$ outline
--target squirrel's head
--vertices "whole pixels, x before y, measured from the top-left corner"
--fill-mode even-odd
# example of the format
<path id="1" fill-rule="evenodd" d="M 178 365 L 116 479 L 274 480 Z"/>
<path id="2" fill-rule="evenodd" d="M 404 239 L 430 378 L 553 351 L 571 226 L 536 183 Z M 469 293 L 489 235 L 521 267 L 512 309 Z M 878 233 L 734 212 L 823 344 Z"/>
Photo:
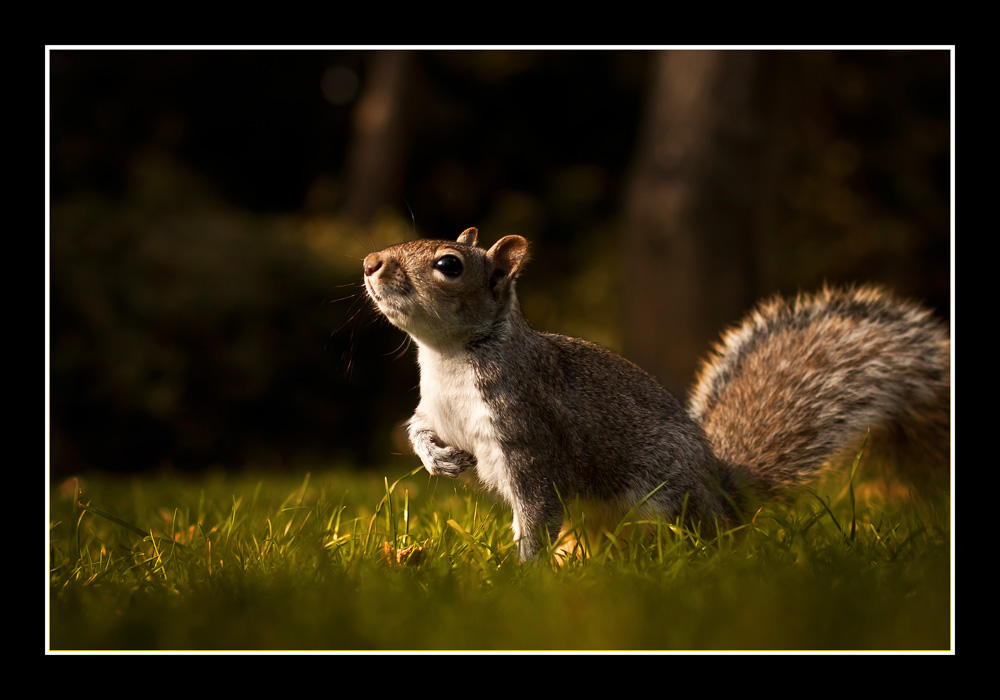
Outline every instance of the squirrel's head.
<path id="1" fill-rule="evenodd" d="M 504 236 L 487 251 L 477 246 L 477 228 L 468 228 L 455 241 L 423 239 L 395 245 L 367 256 L 363 264 L 365 285 L 369 296 L 389 321 L 406 332 L 419 343 L 442 349 L 458 347 L 496 332 L 512 313 L 519 313 L 515 290 L 515 280 L 527 256 L 528 240 L 516 235 Z"/>

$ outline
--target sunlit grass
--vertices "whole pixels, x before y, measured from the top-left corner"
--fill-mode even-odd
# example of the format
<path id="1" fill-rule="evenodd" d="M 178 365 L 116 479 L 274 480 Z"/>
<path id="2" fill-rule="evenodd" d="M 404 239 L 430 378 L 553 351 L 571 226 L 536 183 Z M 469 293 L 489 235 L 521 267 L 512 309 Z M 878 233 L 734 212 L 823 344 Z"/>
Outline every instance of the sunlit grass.
<path id="1" fill-rule="evenodd" d="M 516 650 L 829 649 L 945 650 L 951 646 L 949 513 L 923 504 L 882 502 L 874 495 L 853 499 L 853 483 L 842 497 L 805 494 L 791 506 L 768 505 L 737 529 L 721 532 L 681 522 L 656 521 L 591 544 L 591 558 L 561 557 L 553 551 L 535 565 L 519 565 L 509 531 L 511 513 L 479 492 L 416 472 L 406 475 L 316 473 L 291 476 L 89 478 L 54 485 L 51 493 L 49 644 L 52 649 Z"/>

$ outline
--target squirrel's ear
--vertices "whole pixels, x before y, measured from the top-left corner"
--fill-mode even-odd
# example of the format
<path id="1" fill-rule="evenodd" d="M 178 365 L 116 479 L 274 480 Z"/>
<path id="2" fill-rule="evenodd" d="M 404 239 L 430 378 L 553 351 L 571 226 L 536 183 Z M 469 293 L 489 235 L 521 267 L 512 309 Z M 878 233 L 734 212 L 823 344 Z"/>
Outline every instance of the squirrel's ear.
<path id="1" fill-rule="evenodd" d="M 493 263 L 494 268 L 490 280 L 490 288 L 496 292 L 498 285 L 505 286 L 516 277 L 527 256 L 528 242 L 523 237 L 516 235 L 509 235 L 502 238 L 491 247 L 487 254 Z"/>
<path id="2" fill-rule="evenodd" d="M 473 246 L 477 245 L 477 237 L 478 233 L 477 228 L 471 227 L 466 229 L 463 233 L 458 236 L 457 243 Z"/>

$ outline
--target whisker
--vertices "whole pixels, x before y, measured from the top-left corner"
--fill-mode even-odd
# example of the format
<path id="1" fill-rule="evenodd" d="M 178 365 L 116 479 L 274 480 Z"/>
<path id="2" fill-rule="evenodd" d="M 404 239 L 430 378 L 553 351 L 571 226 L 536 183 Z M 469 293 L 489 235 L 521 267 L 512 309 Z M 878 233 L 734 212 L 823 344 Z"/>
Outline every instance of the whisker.
<path id="1" fill-rule="evenodd" d="M 411 218 L 412 233 L 414 238 L 418 238 L 416 229 L 415 216 L 412 209 L 409 204 L 407 200 L 403 198 L 404 203 L 409 211 Z"/>
<path id="2" fill-rule="evenodd" d="M 406 352 L 409 348 L 411 340 L 408 335 L 404 335 L 403 341 L 392 351 L 382 356 L 386 357 L 391 356 L 393 360 L 399 360 Z"/>

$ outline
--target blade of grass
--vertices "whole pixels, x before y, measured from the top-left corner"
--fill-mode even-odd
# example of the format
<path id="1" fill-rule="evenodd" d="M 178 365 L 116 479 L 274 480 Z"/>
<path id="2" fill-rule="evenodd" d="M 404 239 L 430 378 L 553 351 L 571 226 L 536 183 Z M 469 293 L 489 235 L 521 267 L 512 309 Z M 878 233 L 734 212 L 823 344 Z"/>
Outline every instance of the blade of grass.
<path id="1" fill-rule="evenodd" d="M 854 480 L 862 456 L 870 436 L 869 430 L 864 440 L 853 461 L 850 473 L 849 484 L 849 500 L 851 508 L 851 517 L 850 540 L 853 542 L 855 538 L 857 526 L 856 509 L 856 502 L 854 486 Z"/>
<path id="2" fill-rule="evenodd" d="M 385 491 L 385 500 L 387 504 L 386 516 L 387 522 L 387 533 L 391 534 L 392 538 L 392 547 L 394 548 L 398 545 L 397 532 L 391 493 L 387 477 L 384 477 Z"/>
<path id="3" fill-rule="evenodd" d="M 112 514 L 88 505 L 78 502 L 77 507 L 84 512 L 90 512 L 118 525 L 144 538 L 155 538 L 166 539 L 166 537 L 154 535 L 151 531 L 146 531 L 131 523 L 119 517 Z M 186 546 L 175 542 L 175 545 L 183 549 Z M 81 511 L 81 521 L 83 513 Z M 79 543 L 77 540 L 77 545 L 79 548 Z M 78 522 L 78 531 L 79 529 L 79 520 Z"/>
<path id="4" fill-rule="evenodd" d="M 475 540 L 458 522 L 453 519 L 448 519 L 447 524 L 454 530 L 459 533 L 462 538 L 467 544 L 471 550 L 482 568 L 483 572 L 487 574 L 492 573 L 492 569 L 489 565 L 488 560 L 482 552 L 478 544 Z"/>
<path id="5" fill-rule="evenodd" d="M 645 503 L 668 482 L 665 481 L 652 490 L 641 499 L 621 518 L 614 531 L 610 533 L 606 532 L 605 533 L 613 547 L 620 552 L 621 547 L 619 543 L 619 537 L 623 529 L 630 523 L 632 518 Z M 605 561 L 612 547 L 608 547 L 604 551 Z"/>

